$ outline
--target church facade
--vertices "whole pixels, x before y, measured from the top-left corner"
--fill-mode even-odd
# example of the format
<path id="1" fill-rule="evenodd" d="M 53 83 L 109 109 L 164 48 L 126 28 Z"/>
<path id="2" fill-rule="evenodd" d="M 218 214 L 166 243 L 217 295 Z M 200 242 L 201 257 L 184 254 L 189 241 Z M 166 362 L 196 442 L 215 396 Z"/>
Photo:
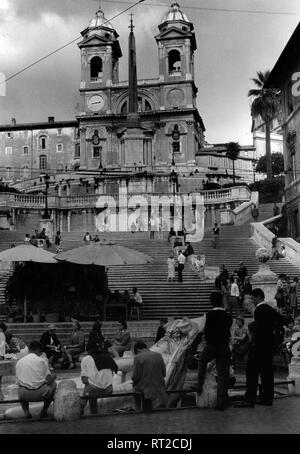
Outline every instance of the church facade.
<path id="1" fill-rule="evenodd" d="M 106 19 L 103 12 L 99 10 L 86 29 L 82 31 L 82 41 L 78 44 L 81 56 L 81 81 L 79 89 L 80 107 L 75 120 L 57 123 L 53 117 L 49 117 L 48 122 L 36 124 L 18 124 L 14 118 L 10 125 L 0 126 L 0 166 L 2 180 L 9 183 L 37 177 L 42 171 L 54 176 L 71 171 L 83 172 L 104 170 L 108 178 L 124 176 L 129 177 L 137 173 L 146 172 L 163 181 L 163 176 L 170 173 L 171 168 L 185 177 L 197 167 L 196 153 L 204 144 L 204 125 L 196 105 L 197 89 L 194 78 L 194 54 L 196 50 L 196 41 L 193 25 L 175 2 L 158 26 L 158 33 L 155 37 L 158 49 L 159 67 L 159 76 L 154 79 L 137 81 L 135 92 L 137 107 L 138 127 L 133 130 L 128 113 L 130 107 L 129 88 L 130 81 L 119 81 L 119 65 L 122 55 L 117 32 Z"/>

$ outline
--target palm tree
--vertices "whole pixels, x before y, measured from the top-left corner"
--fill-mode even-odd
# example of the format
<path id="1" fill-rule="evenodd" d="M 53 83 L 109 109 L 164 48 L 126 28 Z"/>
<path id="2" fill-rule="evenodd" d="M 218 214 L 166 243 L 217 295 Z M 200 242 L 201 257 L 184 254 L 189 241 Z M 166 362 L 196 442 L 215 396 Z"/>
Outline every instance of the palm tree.
<path id="1" fill-rule="evenodd" d="M 272 179 L 271 143 L 270 135 L 271 127 L 271 122 L 277 113 L 280 101 L 280 90 L 272 88 L 266 88 L 265 86 L 270 74 L 269 70 L 264 72 L 260 71 L 257 72 L 257 77 L 252 79 L 257 88 L 249 90 L 248 96 L 253 98 L 251 106 L 251 114 L 253 118 L 260 116 L 265 123 L 266 133 L 265 132 L 266 148 L 266 167 L 267 179 Z"/>
<path id="2" fill-rule="evenodd" d="M 226 157 L 231 160 L 232 160 L 233 166 L 233 182 L 235 185 L 235 160 L 237 160 L 238 159 L 241 148 L 240 144 L 237 142 L 229 142 L 226 146 L 227 151 L 226 152 Z"/>

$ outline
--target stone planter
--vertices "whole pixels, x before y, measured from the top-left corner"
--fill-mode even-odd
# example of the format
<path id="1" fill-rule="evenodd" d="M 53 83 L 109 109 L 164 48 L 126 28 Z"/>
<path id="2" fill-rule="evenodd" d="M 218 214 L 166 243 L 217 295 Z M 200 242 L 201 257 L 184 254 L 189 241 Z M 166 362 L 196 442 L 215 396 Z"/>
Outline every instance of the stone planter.
<path id="1" fill-rule="evenodd" d="M 71 421 L 79 419 L 81 414 L 81 401 L 79 391 L 77 390 L 76 383 L 72 380 L 64 380 L 59 383 L 55 394 L 54 403 L 54 417 L 56 421 Z"/>
<path id="2" fill-rule="evenodd" d="M 49 323 L 57 323 L 59 320 L 59 313 L 57 312 L 53 312 L 55 313 L 50 313 L 46 314 L 46 321 Z"/>
<path id="3" fill-rule="evenodd" d="M 278 278 L 277 274 L 272 272 L 267 262 L 264 263 L 260 263 L 258 272 L 251 277 L 251 282 L 253 289 L 257 288 L 261 288 L 264 292 L 265 296 L 265 302 L 269 304 L 274 307 L 278 304 L 276 303 L 275 296 L 277 289 L 277 282 Z"/>

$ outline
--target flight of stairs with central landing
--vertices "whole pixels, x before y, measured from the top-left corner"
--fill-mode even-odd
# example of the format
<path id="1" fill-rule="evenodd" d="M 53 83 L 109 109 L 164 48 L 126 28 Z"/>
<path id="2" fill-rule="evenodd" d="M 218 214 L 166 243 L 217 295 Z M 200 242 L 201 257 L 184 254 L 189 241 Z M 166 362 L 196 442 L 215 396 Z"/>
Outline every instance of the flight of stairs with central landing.
<path id="1" fill-rule="evenodd" d="M 149 255 L 153 258 L 153 263 L 142 265 L 110 266 L 108 274 L 109 286 L 112 291 L 117 290 L 122 292 L 126 289 L 131 290 L 133 286 L 137 287 L 143 298 L 143 319 L 148 320 L 171 316 L 176 317 L 185 315 L 191 317 L 199 316 L 207 311 L 210 307 L 209 298 L 210 292 L 214 290 L 214 282 L 200 281 L 199 277 L 188 263 L 185 268 L 183 283 L 175 282 L 167 282 L 167 266 L 166 261 L 171 250 L 171 245 L 167 241 L 166 232 L 163 239 L 150 240 L 148 232 L 137 232 L 135 233 L 111 233 L 99 234 L 100 239 L 106 239 Z M 255 251 L 259 248 L 250 237 L 250 225 L 221 227 L 220 246 L 217 250 L 212 247 L 212 239 L 210 229 L 206 233 L 204 239 L 201 243 L 193 244 L 195 254 L 205 254 L 207 266 L 220 266 L 224 264 L 231 273 L 236 269 L 241 261 L 247 266 L 249 275 L 254 274 L 258 269 L 258 263 L 255 257 Z M 277 261 L 269 261 L 271 269 L 278 274 L 285 273 L 290 276 L 300 276 L 300 270 L 285 259 L 281 259 Z M 8 248 L 13 241 L 16 245 L 22 241 L 25 233 L 17 232 L 1 232 L 0 243 L 0 250 Z M 83 245 L 83 233 L 63 233 L 63 249 L 68 250 Z"/>

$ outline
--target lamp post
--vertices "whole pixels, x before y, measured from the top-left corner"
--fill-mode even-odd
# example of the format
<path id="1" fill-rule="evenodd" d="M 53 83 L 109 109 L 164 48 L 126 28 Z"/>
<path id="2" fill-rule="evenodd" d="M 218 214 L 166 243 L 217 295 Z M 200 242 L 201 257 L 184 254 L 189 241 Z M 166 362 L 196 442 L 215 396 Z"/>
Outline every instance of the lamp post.
<path id="1" fill-rule="evenodd" d="M 255 183 L 255 171 L 257 160 L 253 160 L 252 162 L 253 170 L 253 183 Z"/>
<path id="2" fill-rule="evenodd" d="M 102 158 L 102 146 L 99 147 L 99 151 L 100 163 L 98 168 L 101 172 L 103 171 Z"/>
<path id="3" fill-rule="evenodd" d="M 45 187 L 45 208 L 44 213 L 42 217 L 44 219 L 50 219 L 50 217 L 48 209 L 48 194 L 49 182 L 50 178 L 49 174 L 46 173 L 46 174 L 39 175 L 44 179 Z"/>

